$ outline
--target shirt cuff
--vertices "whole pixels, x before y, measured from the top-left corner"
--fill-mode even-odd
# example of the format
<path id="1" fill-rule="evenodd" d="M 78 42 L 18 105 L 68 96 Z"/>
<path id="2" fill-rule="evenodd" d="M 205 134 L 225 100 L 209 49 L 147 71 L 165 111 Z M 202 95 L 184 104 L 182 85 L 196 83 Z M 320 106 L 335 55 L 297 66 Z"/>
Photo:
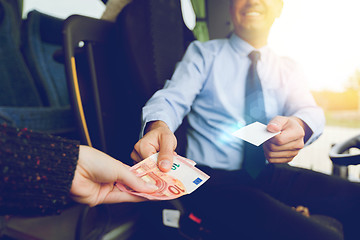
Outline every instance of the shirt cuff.
<path id="1" fill-rule="evenodd" d="M 156 113 L 142 118 L 142 124 L 141 128 L 140 137 L 141 138 L 145 135 L 144 133 L 147 123 L 154 121 L 162 121 L 166 123 L 166 124 L 173 133 L 174 133 L 176 129 L 175 124 L 170 120 L 171 119 L 165 116 L 160 115 L 162 114 L 156 114 Z"/>
<path id="2" fill-rule="evenodd" d="M 315 117 L 314 114 L 310 114 L 307 112 L 299 112 L 293 115 L 296 117 L 297 117 L 306 123 L 311 130 L 312 131 L 312 135 L 311 136 L 305 144 L 305 146 L 309 145 L 319 138 L 323 132 L 325 124 L 325 118 L 323 113 L 322 110 L 319 110 L 319 114 L 318 115 L 317 113 Z"/>

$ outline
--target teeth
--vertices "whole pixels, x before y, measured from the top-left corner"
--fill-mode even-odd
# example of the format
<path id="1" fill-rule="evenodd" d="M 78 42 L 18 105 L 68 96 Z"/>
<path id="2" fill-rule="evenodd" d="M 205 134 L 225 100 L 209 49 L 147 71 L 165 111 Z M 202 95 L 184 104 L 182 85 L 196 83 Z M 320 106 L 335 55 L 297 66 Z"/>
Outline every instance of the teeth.
<path id="1" fill-rule="evenodd" d="M 258 12 L 248 12 L 244 15 L 249 16 L 260 16 L 260 13 Z"/>

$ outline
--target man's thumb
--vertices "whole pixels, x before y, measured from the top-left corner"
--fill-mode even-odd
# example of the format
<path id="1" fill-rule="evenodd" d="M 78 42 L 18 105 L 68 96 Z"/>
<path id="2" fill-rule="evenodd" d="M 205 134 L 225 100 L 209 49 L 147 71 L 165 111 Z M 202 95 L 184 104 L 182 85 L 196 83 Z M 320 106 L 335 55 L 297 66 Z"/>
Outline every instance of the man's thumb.
<path id="1" fill-rule="evenodd" d="M 165 150 L 161 151 L 160 150 L 158 157 L 158 166 L 161 171 L 166 172 L 170 171 L 171 168 L 173 164 L 174 151 L 173 150 L 169 151 L 163 151 Z"/>
<path id="2" fill-rule="evenodd" d="M 267 128 L 267 130 L 270 132 L 277 132 L 281 131 L 284 125 L 287 121 L 286 118 L 280 117 L 282 116 L 278 116 L 274 118 L 268 123 Z"/>

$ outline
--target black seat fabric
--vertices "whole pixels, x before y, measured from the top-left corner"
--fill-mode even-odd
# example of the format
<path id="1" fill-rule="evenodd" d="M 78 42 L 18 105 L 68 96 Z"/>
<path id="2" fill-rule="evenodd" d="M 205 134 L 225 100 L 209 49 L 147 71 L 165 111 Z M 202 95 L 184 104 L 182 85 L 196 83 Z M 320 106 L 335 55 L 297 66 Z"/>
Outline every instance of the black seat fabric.
<path id="1" fill-rule="evenodd" d="M 141 108 L 146 102 L 157 90 L 162 88 L 166 80 L 170 79 L 175 68 L 176 63 L 180 61 L 187 47 L 191 41 L 195 40 L 193 33 L 186 27 L 182 18 L 181 5 L 179 0 L 171 0 L 167 1 L 155 0 L 133 0 L 133 2 L 127 5 L 119 15 L 116 24 L 119 39 L 118 41 L 121 51 L 125 51 L 125 55 L 119 53 L 119 56 L 123 56 L 123 62 L 130 80 L 134 84 L 137 91 L 138 104 L 137 108 Z M 186 118 L 184 122 L 175 133 L 178 139 L 178 146 L 176 150 L 179 154 L 185 154 L 186 142 L 186 137 L 185 135 L 187 124 Z M 135 116 L 140 117 L 140 112 L 137 112 Z"/>
<path id="2" fill-rule="evenodd" d="M 123 157 L 128 160 L 129 155 L 125 156 L 120 154 L 121 143 L 127 137 L 126 132 L 129 127 L 121 125 L 127 118 L 126 105 L 133 105 L 119 99 L 126 93 L 126 86 L 121 84 L 127 80 L 120 77 L 117 70 L 119 65 L 114 48 L 116 46 L 115 35 L 115 28 L 113 23 L 84 16 L 74 15 L 66 19 L 64 23 L 63 33 L 64 43 L 64 58 L 70 96 L 78 126 L 81 139 L 83 144 L 89 145 L 106 152 L 115 157 Z M 79 47 L 80 42 L 84 45 Z"/>
<path id="3" fill-rule="evenodd" d="M 142 92 L 147 99 L 157 90 L 163 87 L 165 80 L 170 78 L 174 70 L 176 64 L 182 57 L 188 44 L 194 39 L 192 32 L 183 24 L 180 1 L 176 0 L 165 1 L 153 0 L 133 0 L 133 2 L 127 5 L 117 18 L 117 27 L 119 31 L 119 37 L 122 43 L 122 47 L 126 52 L 126 54 L 134 81 L 141 88 Z"/>
<path id="4" fill-rule="evenodd" d="M 130 165 L 134 164 L 130 156 L 134 144 L 138 141 L 141 124 L 141 109 L 151 95 L 158 89 L 162 87 L 166 79 L 170 78 L 176 64 L 181 58 L 189 41 L 193 39 L 192 33 L 186 29 L 182 19 L 179 0 L 133 0 L 119 15 L 116 23 L 77 15 L 72 16 L 65 20 L 63 32 L 64 48 L 64 57 L 69 90 L 72 104 L 74 108 L 83 144 L 89 144 Z M 158 214 L 161 219 L 161 209 L 154 209 L 150 214 L 156 214 L 156 224 L 158 228 Z M 144 238 L 144 232 L 137 230 L 135 240 Z M 149 208 L 145 207 L 143 213 L 148 213 Z M 172 203 L 168 203 L 170 209 L 175 207 Z M 83 47 L 78 47 L 80 42 Z M 142 235 L 137 238 L 137 234 Z"/>
<path id="5" fill-rule="evenodd" d="M 170 78 L 176 63 L 183 55 L 186 46 L 184 25 L 181 14 L 180 1 L 176 0 L 167 1 L 151 0 L 135 0 L 126 6 L 119 16 L 116 23 L 80 16 L 72 16 L 65 21 L 64 28 L 64 45 L 67 76 L 72 101 L 81 131 L 83 143 L 89 144 L 110 154 L 124 161 L 132 162 L 129 157 L 134 145 L 138 140 L 141 124 L 141 109 L 150 96 L 158 89 L 162 87 L 166 79 Z M 81 41 L 85 44 L 79 49 L 78 45 Z"/>

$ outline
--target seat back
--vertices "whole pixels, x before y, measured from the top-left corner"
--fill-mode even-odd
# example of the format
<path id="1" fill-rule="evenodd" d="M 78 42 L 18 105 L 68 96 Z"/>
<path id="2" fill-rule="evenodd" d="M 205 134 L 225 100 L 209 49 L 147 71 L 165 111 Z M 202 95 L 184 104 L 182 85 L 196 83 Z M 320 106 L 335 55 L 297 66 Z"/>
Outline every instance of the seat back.
<path id="1" fill-rule="evenodd" d="M 138 141 L 141 128 L 141 110 L 148 99 L 155 91 L 163 86 L 166 79 L 170 78 L 176 64 L 181 58 L 189 41 L 193 38 L 192 33 L 187 36 L 181 13 L 180 0 L 132 0 L 134 1 L 125 7 L 118 17 L 115 23 L 78 15 L 71 16 L 64 21 L 63 36 L 64 54 L 66 73 L 71 101 L 75 112 L 83 144 L 89 144 L 130 165 L 134 162 L 129 158 L 134 145 Z M 156 213 L 156 218 L 161 215 L 162 207 L 150 212 L 150 215 Z M 145 205 L 143 210 L 146 215 L 149 210 Z M 171 202 L 169 208 L 174 208 Z"/>
<path id="2" fill-rule="evenodd" d="M 21 128 L 26 127 L 30 129 L 54 134 L 67 135 L 73 136 L 74 126 L 72 113 L 69 104 L 66 106 L 46 106 L 39 90 L 42 86 L 35 83 L 34 78 L 25 61 L 21 49 L 21 38 L 22 34 L 21 27 L 22 22 L 18 4 L 20 1 L 0 0 L 0 122 L 6 122 L 11 125 Z M 35 56 L 32 61 L 37 62 L 37 58 Z"/>
<path id="3" fill-rule="evenodd" d="M 33 79 L 27 67 L 20 50 L 20 39 L 21 34 L 20 29 L 21 21 L 18 15 L 18 10 L 6 0 L 0 0 L 0 106 L 41 106 L 42 104 L 40 96 L 37 90 Z"/>
<path id="4" fill-rule="evenodd" d="M 63 20 L 40 12 L 35 10 L 29 12 L 26 19 L 23 23 L 23 38 L 22 52 L 28 67 L 33 77 L 42 98 L 42 100 L 45 106 L 66 106 L 70 104 L 67 88 L 64 65 L 54 60 L 54 53 L 62 48 L 62 38 L 61 34 L 62 30 Z"/>
<path id="5" fill-rule="evenodd" d="M 77 15 L 69 17 L 64 24 L 64 52 L 69 89 L 83 142 L 106 152 L 111 155 L 124 161 L 132 163 L 129 157 L 134 145 L 137 141 L 141 126 L 141 109 L 151 95 L 158 89 L 162 87 L 166 79 L 170 78 L 175 65 L 181 58 L 186 46 L 184 38 L 184 26 L 181 15 L 180 1 L 176 0 L 167 1 L 153 0 L 134 0 L 120 14 L 115 24 L 105 21 Z M 83 42 L 84 46 L 80 48 L 78 43 Z"/>
<path id="6" fill-rule="evenodd" d="M 131 97 L 131 83 L 124 73 L 118 70 L 123 68 L 115 50 L 117 46 L 115 28 L 115 24 L 105 21 L 78 15 L 72 15 L 64 23 L 64 51 L 66 71 L 70 95 L 79 127 L 82 143 L 92 146 L 124 161 L 129 160 L 129 151 L 125 154 L 122 149 L 129 150 L 130 146 L 136 137 L 133 136 L 134 127 L 138 127 L 139 123 L 132 112 L 136 109 L 132 100 L 136 98 L 136 93 Z M 80 48 L 79 44 L 84 44 Z"/>
<path id="7" fill-rule="evenodd" d="M 177 0 L 162 1 L 160 0 L 133 0 L 132 3 L 128 4 L 119 15 L 117 19 L 117 27 L 119 34 L 119 43 L 121 43 L 121 49 L 126 52 L 122 60 L 127 63 L 130 78 L 138 90 L 141 97 L 139 104 L 142 107 L 146 102 L 155 92 L 163 87 L 166 80 L 171 78 L 175 68 L 176 63 L 180 61 L 187 47 L 191 41 L 195 40 L 193 33 L 187 28 L 182 18 L 181 5 L 181 1 Z M 178 145 L 176 151 L 184 156 L 187 142 L 186 137 L 187 120 L 185 119 L 183 123 L 175 133 L 178 140 Z"/>
<path id="8" fill-rule="evenodd" d="M 157 90 L 163 87 L 165 80 L 171 77 L 176 64 L 182 57 L 187 46 L 194 38 L 191 32 L 186 26 L 182 18 L 180 0 L 161 1 L 157 0 L 135 0 L 126 6 L 117 19 L 117 24 L 122 42 L 122 47 L 126 52 L 126 57 L 129 63 L 131 74 L 136 84 L 141 87 L 142 92 L 147 100 Z"/>

